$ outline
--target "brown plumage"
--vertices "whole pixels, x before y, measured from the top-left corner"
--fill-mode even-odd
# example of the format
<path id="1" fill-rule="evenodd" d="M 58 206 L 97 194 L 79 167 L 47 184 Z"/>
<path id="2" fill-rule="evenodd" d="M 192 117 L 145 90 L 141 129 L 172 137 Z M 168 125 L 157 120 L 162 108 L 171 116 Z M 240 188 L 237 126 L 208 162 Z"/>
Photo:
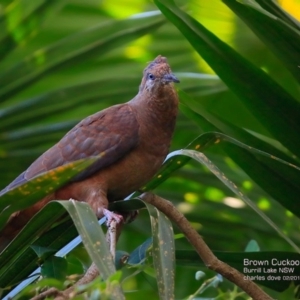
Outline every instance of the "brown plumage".
<path id="1" fill-rule="evenodd" d="M 108 202 L 122 199 L 145 184 L 159 169 L 168 152 L 175 125 L 178 108 L 178 97 L 172 82 L 180 82 L 172 73 L 165 57 L 159 56 L 145 68 L 138 94 L 129 102 L 113 106 L 96 113 L 84 119 L 72 129 L 55 145 L 39 157 L 32 165 L 1 192 L 0 196 L 9 190 L 29 180 L 38 174 L 79 159 L 97 155 L 105 151 L 105 156 L 100 160 L 78 175 L 72 181 L 27 209 L 13 214 L 5 228 L 0 233 L 0 250 L 5 247 L 36 212 L 40 210 L 45 204 L 54 199 L 67 200 L 71 198 L 89 203 L 98 217 L 106 216 L 110 219 L 119 217 L 107 211 Z"/>

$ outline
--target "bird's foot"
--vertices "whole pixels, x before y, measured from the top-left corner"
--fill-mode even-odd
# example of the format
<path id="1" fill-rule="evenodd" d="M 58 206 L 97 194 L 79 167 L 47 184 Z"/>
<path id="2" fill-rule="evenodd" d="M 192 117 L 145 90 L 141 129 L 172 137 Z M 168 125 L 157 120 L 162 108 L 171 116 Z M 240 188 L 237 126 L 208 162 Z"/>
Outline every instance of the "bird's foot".
<path id="1" fill-rule="evenodd" d="M 124 219 L 122 215 L 112 212 L 107 209 L 103 208 L 103 214 L 106 218 L 107 219 L 106 224 L 109 227 L 112 221 L 114 221 L 118 224 L 122 223 L 123 221 L 124 223 Z"/>

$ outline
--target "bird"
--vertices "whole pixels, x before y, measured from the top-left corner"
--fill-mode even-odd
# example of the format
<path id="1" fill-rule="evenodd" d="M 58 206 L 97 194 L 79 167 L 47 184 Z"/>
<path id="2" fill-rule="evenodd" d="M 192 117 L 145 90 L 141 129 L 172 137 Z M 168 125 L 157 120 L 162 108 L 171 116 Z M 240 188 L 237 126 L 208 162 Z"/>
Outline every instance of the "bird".
<path id="1" fill-rule="evenodd" d="M 58 167 L 80 159 L 96 156 L 101 154 L 101 158 L 76 176 L 63 186 L 24 210 L 13 213 L 0 233 L 0 251 L 4 249 L 34 215 L 52 200 L 67 200 L 72 199 L 88 203 L 95 213 L 98 219 L 106 215 L 108 225 L 113 220 L 120 222 L 121 216 L 108 210 L 109 202 L 121 200 L 140 188 L 144 185 L 157 173 L 168 153 L 176 123 L 179 99 L 174 83 L 180 82 L 172 72 L 166 57 L 159 55 L 144 69 L 141 83 L 136 96 L 128 102 L 111 106 L 85 118 L 74 127 L 56 144 L 39 157 L 19 176 L 0 192 L 0 201 L 2 195 L 16 187 L 21 185 L 38 175 Z"/>

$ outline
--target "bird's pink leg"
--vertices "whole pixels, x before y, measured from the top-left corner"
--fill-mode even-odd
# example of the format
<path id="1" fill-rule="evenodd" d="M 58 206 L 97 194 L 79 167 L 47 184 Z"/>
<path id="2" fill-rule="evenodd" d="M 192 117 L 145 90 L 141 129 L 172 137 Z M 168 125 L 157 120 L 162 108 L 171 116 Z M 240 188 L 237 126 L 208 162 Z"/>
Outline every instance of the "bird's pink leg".
<path id="1" fill-rule="evenodd" d="M 109 227 L 112 221 L 114 221 L 118 224 L 122 223 L 123 221 L 124 220 L 122 215 L 118 214 L 108 210 L 109 209 L 103 208 L 102 211 L 103 211 L 103 215 L 106 217 L 107 221 L 106 220 L 106 225 Z"/>
<path id="2" fill-rule="evenodd" d="M 106 223 L 108 227 L 114 219 L 118 224 L 123 221 L 123 216 L 115 213 L 108 210 L 108 204 L 107 193 L 105 187 L 100 185 L 91 178 L 81 182 L 76 182 L 72 183 L 56 192 L 57 199 L 68 199 L 72 198 L 76 200 L 85 202 L 89 204 L 92 209 L 95 213 L 98 219 L 99 219 L 105 216 L 107 219 Z"/>

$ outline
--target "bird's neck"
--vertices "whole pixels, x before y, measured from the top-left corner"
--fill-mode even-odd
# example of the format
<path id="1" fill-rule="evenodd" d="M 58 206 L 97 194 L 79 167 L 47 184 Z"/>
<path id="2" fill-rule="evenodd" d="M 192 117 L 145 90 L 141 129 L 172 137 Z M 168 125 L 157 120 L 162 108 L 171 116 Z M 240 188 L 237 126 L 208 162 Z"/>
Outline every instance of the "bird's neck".
<path id="1" fill-rule="evenodd" d="M 158 93 L 140 93 L 128 103 L 131 107 L 137 118 L 139 125 L 140 136 L 144 137 L 139 142 L 145 152 L 146 151 L 153 156 L 161 158 L 162 162 L 168 152 L 175 127 L 178 110 L 178 97 L 176 92 L 172 87 L 169 90 Z"/>
<path id="2" fill-rule="evenodd" d="M 178 98 L 177 94 L 175 90 L 172 86 L 168 86 L 153 92 L 145 90 L 142 92 L 138 93 L 136 97 L 129 102 L 138 112 L 139 116 L 144 119 L 157 124 L 161 124 L 167 128 L 169 123 L 171 131 L 174 128 L 177 114 L 178 112 Z"/>

